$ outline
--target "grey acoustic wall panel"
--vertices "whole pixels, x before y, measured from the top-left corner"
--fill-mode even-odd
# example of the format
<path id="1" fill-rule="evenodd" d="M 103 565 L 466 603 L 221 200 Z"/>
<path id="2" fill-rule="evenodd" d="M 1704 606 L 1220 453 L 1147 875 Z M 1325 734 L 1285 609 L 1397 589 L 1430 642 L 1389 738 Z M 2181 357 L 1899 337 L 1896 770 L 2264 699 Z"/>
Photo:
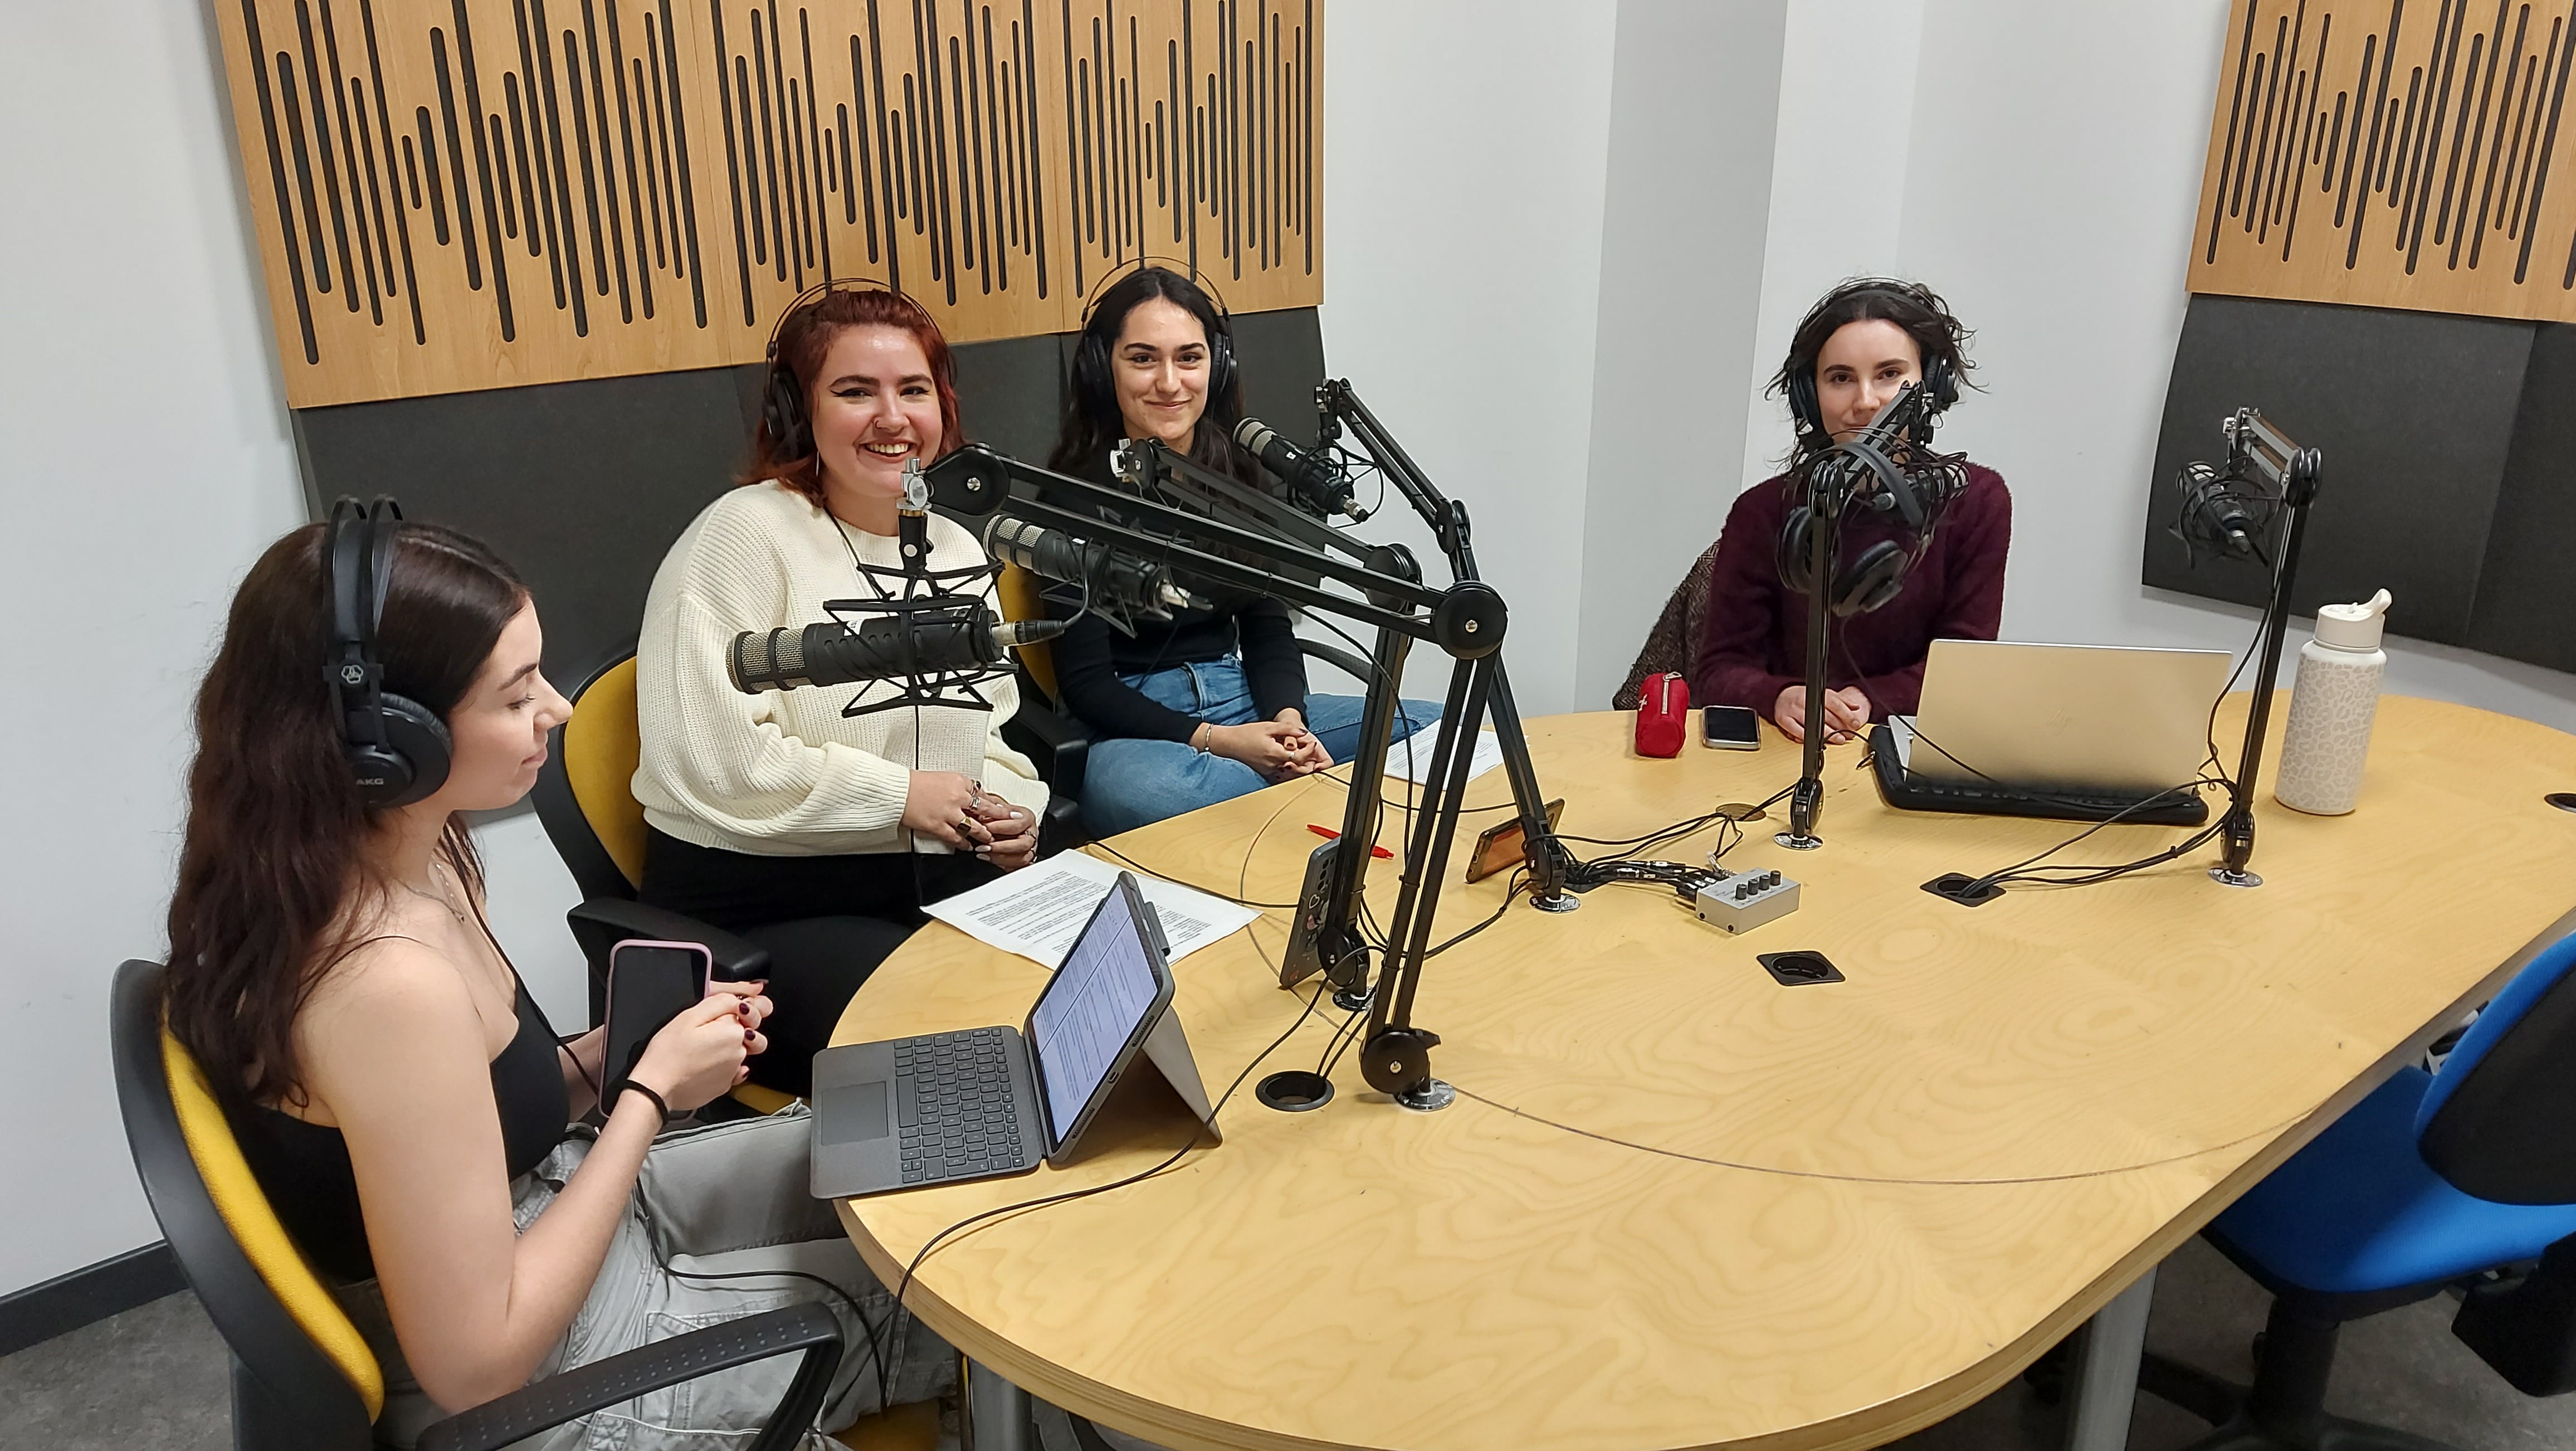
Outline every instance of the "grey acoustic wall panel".
<path id="1" fill-rule="evenodd" d="M 735 368 L 715 368 L 305 409 L 296 414 L 300 450 L 316 512 L 334 496 L 390 493 L 402 501 L 408 517 L 453 525 L 488 542 L 526 578 L 546 629 L 545 669 L 567 689 L 613 646 L 633 640 L 653 572 L 673 539 L 744 464 L 750 425 Z"/>
<path id="2" fill-rule="evenodd" d="M 314 517 L 338 494 L 394 494 L 412 518 L 447 523 L 487 540 L 526 577 L 546 623 L 546 670 L 567 688 L 610 653 L 632 643 L 653 573 L 677 534 L 745 468 L 766 368 L 744 365 L 310 408 L 293 414 Z M 1026 460 L 1044 461 L 1060 423 L 1071 334 L 964 344 L 955 349 L 963 421 L 968 435 Z M 1303 442 L 1314 435 L 1313 391 L 1324 375 L 1320 331 L 1312 308 L 1241 315 L 1234 320 L 1247 410 Z"/>
<path id="3" fill-rule="evenodd" d="M 2576 671 L 2576 632 L 2569 620 L 2576 607 L 2576 326 L 2540 325 L 2534 338 L 2519 411 L 2466 643 L 2475 649 L 2561 670 Z"/>
<path id="4" fill-rule="evenodd" d="M 2153 586 L 2259 606 L 2268 588 L 2269 571 L 2261 565 L 2203 554 L 2193 563 L 2168 531 L 2176 508 L 2175 474 L 2190 460 L 2218 461 L 2226 449 L 2218 424 L 2240 406 L 2255 406 L 2300 444 L 2322 450 L 2325 471 L 2292 604 L 2307 615 L 2320 603 L 2363 598 L 2384 586 L 2397 596 L 2391 631 L 2444 643 L 2469 644 L 2482 573 L 2499 540 L 2499 511 L 2538 324 L 2445 315 L 2203 295 L 2191 299 L 2169 386 L 2144 534 L 2142 581 Z"/>

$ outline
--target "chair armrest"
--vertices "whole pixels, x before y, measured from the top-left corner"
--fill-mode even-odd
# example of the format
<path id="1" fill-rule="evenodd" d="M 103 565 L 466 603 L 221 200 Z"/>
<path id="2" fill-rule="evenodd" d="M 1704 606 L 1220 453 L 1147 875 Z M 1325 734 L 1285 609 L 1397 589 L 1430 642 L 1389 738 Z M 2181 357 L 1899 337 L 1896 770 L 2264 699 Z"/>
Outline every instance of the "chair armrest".
<path id="1" fill-rule="evenodd" d="M 676 912 L 630 900 L 594 897 L 579 904 L 566 913 L 568 922 L 589 963 L 595 979 L 604 979 L 608 951 L 619 941 L 631 938 L 700 943 L 708 947 L 713 957 L 714 976 L 723 980 L 748 980 L 763 976 L 770 962 L 767 950 L 742 938 Z"/>
<path id="2" fill-rule="evenodd" d="M 1004 736 L 1025 735 L 1028 745 L 1012 742 L 1034 758 L 1053 795 L 1070 800 L 1080 797 L 1091 737 L 1087 726 L 1069 712 L 1043 705 L 1034 700 L 1025 700 L 1021 708 L 1005 725 Z"/>
<path id="3" fill-rule="evenodd" d="M 834 1316 L 819 1304 L 805 1303 L 749 1316 L 648 1345 L 547 1378 L 430 1426 L 418 1442 L 421 1451 L 495 1451 L 539 1432 L 664 1387 L 783 1354 L 801 1353 L 803 1358 L 780 1405 L 746 1451 L 789 1451 L 813 1425 L 843 1354 L 843 1331 Z"/>
<path id="4" fill-rule="evenodd" d="M 1365 688 L 1373 679 L 1377 670 L 1372 663 L 1356 654 L 1337 646 L 1299 637 L 1298 646 L 1302 654 L 1329 664 L 1358 680 Z"/>

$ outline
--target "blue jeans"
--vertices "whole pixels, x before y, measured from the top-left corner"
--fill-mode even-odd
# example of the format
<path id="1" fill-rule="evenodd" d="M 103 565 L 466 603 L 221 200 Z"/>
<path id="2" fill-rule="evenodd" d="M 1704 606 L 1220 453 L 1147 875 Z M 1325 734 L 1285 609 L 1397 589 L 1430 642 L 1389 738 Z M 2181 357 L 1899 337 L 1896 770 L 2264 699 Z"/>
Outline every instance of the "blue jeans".
<path id="1" fill-rule="evenodd" d="M 1132 738 L 1097 740 L 1089 749 L 1081 801 L 1083 824 L 1092 837 L 1106 837 L 1261 789 L 1270 783 L 1248 765 L 1211 753 L 1201 754 L 1186 743 Z M 1128 685 L 1158 703 L 1217 725 L 1241 725 L 1260 720 L 1239 657 L 1121 677 Z M 1337 763 L 1349 761 L 1358 748 L 1364 705 L 1361 696 L 1309 694 L 1303 708 L 1307 726 Z M 1402 699 L 1390 738 L 1398 741 L 1441 718 L 1442 705 Z"/>

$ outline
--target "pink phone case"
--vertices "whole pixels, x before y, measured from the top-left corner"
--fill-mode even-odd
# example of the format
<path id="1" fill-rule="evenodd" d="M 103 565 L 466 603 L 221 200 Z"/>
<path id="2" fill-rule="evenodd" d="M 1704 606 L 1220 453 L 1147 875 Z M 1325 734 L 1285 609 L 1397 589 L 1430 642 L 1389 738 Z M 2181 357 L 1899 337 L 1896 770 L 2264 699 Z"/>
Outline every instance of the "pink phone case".
<path id="1" fill-rule="evenodd" d="M 618 1045 L 619 1002 L 617 994 L 618 975 L 616 970 L 619 955 L 631 948 L 658 948 L 673 949 L 693 955 L 697 961 L 697 997 L 703 998 L 709 989 L 712 977 L 712 953 L 704 944 L 643 939 L 624 939 L 613 945 L 609 954 L 608 983 L 603 1021 L 608 1030 L 607 1049 L 613 1052 Z M 650 1038 L 649 1031 L 641 1037 Z"/>

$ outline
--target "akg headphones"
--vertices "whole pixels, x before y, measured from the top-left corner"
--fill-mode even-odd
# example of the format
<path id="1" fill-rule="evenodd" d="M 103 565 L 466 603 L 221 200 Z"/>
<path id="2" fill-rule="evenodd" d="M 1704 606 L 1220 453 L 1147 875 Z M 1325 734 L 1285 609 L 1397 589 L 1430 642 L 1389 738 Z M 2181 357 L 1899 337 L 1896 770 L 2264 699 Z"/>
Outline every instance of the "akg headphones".
<path id="1" fill-rule="evenodd" d="M 403 522 L 395 500 L 380 496 L 370 508 L 345 495 L 333 504 L 326 538 L 325 587 L 331 613 L 331 642 L 327 673 L 344 754 L 364 805 L 378 810 L 409 804 L 435 793 L 449 775 L 452 747 L 449 730 L 436 713 L 407 698 L 383 691 L 382 666 L 376 654 L 376 633 L 386 601 L 396 539 Z"/>
<path id="2" fill-rule="evenodd" d="M 773 457 L 784 460 L 805 458 L 814 452 L 803 389 L 788 362 L 781 355 L 780 342 L 787 324 L 800 312 L 837 292 L 884 291 L 901 300 L 924 322 L 937 326 L 924 306 L 900 290 L 871 278 L 832 278 L 798 295 L 781 313 L 770 334 L 765 353 L 768 366 L 762 393 L 761 422 L 772 445 Z"/>
<path id="3" fill-rule="evenodd" d="M 1785 389 L 1802 454 L 1813 456 L 1832 447 L 1832 436 L 1824 421 L 1814 375 L 1814 359 L 1809 359 L 1805 367 L 1788 369 Z M 1873 293 L 1901 299 L 1919 306 L 1933 306 L 1924 290 L 1889 281 L 1866 281 L 1837 288 L 1818 301 L 1802 321 L 1792 336 L 1803 335 L 1814 320 L 1828 309 L 1852 297 Z M 1927 391 L 1930 416 L 1937 416 L 1957 401 L 1959 388 L 1956 374 L 1947 356 L 1936 356 L 1924 362 L 1922 386 Z"/>
<path id="4" fill-rule="evenodd" d="M 1900 594 L 1912 561 L 1929 542 L 1928 533 L 1911 548 L 1890 539 L 1873 543 L 1835 576 L 1830 607 L 1834 615 L 1846 617 L 1879 609 Z M 1786 393 L 1803 454 L 1811 459 L 1831 449 L 1834 442 L 1823 418 L 1811 359 L 1806 366 L 1787 369 Z M 1809 568 L 1813 523 L 1810 510 L 1803 503 L 1789 510 L 1776 546 L 1777 566 L 1782 582 L 1794 593 L 1807 594 L 1813 585 Z M 1867 281 L 1839 287 L 1818 302 L 1796 329 L 1801 336 L 1821 313 L 1851 297 L 1871 293 L 1900 298 L 1920 306 L 1933 306 L 1925 294 L 1915 287 L 1884 281 Z M 1926 392 L 1926 417 L 1936 417 L 1957 401 L 1959 381 L 1947 356 L 1934 356 L 1926 362 L 1921 386 Z"/>
<path id="5" fill-rule="evenodd" d="M 1116 398 L 1110 352 L 1114 339 L 1096 336 L 1091 325 L 1101 298 L 1126 274 L 1157 266 L 1186 275 L 1207 297 L 1216 317 L 1216 327 L 1208 339 L 1209 361 L 1206 397 L 1211 400 L 1233 398 L 1238 366 L 1232 349 L 1230 312 L 1215 288 L 1196 268 L 1177 258 L 1147 256 L 1136 258 L 1107 274 L 1094 286 L 1082 314 L 1073 367 L 1075 398 Z"/>

